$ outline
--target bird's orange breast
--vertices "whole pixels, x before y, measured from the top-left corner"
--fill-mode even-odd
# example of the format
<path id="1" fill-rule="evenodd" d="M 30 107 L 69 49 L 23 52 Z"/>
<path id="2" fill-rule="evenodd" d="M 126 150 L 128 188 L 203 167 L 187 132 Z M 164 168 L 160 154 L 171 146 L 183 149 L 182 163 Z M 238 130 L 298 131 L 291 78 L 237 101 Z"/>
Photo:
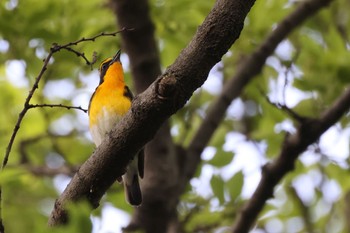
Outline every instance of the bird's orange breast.
<path id="1" fill-rule="evenodd" d="M 94 125 L 98 122 L 98 118 L 102 117 L 102 118 L 106 115 L 110 115 L 123 116 L 130 109 L 131 105 L 131 100 L 124 96 L 124 87 L 120 89 L 114 88 L 103 83 L 97 88 L 93 97 L 90 104 L 89 114 L 90 118 L 90 126 Z"/>
<path id="2" fill-rule="evenodd" d="M 104 81 L 97 87 L 93 96 L 90 103 L 89 110 L 89 120 L 90 130 L 94 141 L 96 145 L 99 145 L 105 136 L 121 118 L 121 117 L 127 113 L 131 106 L 131 99 L 124 95 L 125 89 L 125 85 L 122 70 L 118 70 L 119 66 L 115 66 L 117 67 L 113 67 L 107 71 Z"/>

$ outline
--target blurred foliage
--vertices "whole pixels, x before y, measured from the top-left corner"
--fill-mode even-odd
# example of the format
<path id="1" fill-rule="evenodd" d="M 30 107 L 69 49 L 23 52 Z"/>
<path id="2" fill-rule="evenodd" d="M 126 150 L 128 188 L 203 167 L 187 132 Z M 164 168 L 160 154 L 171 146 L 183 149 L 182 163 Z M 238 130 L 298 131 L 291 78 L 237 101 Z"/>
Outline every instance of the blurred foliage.
<path id="1" fill-rule="evenodd" d="M 247 86 L 239 99 L 234 102 L 209 144 L 211 151 L 203 154 L 203 163 L 197 172 L 188 193 L 183 195 L 179 207 L 179 215 L 184 232 L 227 232 L 244 201 L 250 197 L 256 184 L 250 180 L 258 179 L 261 165 L 278 155 L 285 135 L 294 132 L 296 127 L 289 115 L 266 100 L 266 95 L 273 102 L 286 105 L 302 116 L 316 117 L 333 102 L 350 83 L 349 1 L 338 0 L 309 20 L 290 35 L 269 59 L 262 73 Z M 44 59 L 53 43 L 63 44 L 104 32 L 116 31 L 115 18 L 106 1 L 95 0 L 73 1 L 4 0 L 0 4 L 0 107 L 3 111 L 0 117 L 0 149 L 4 152 L 29 89 L 41 69 Z M 88 131 L 86 114 L 80 111 L 52 108 L 36 108 L 30 110 L 23 121 L 12 150 L 8 168 L 0 174 L 0 182 L 4 189 L 4 204 L 3 209 L 5 225 L 7 232 L 47 232 L 46 223 L 54 202 L 62 186 L 57 180 L 57 176 L 37 176 L 26 170 L 28 166 L 46 166 L 50 168 L 58 168 L 63 165 L 80 165 L 94 150 Z M 275 196 L 265 207 L 256 226 L 255 232 L 301 232 L 310 231 L 345 232 L 350 231 L 344 209 L 350 207 L 345 197 L 350 188 L 350 183 L 347 178 L 349 165 L 348 143 L 337 149 L 345 156 L 329 155 L 321 142 L 302 155 L 295 168 L 276 189 Z M 172 118 L 172 134 L 176 143 L 187 146 L 205 116 L 208 107 L 226 81 L 234 75 L 236 68 L 266 37 L 286 15 L 295 9 L 295 1 L 257 1 L 249 14 L 240 37 L 223 59 L 208 85 L 196 92 L 190 102 Z M 150 0 L 151 14 L 155 25 L 163 69 L 171 64 L 193 35 L 216 1 L 184 0 L 175 1 L 159 0 Z M 98 80 L 96 72 L 86 65 L 84 60 L 67 51 L 56 53 L 31 103 L 60 103 L 87 107 L 89 98 Z M 102 37 L 94 42 L 83 42 L 74 48 L 91 58 L 95 51 L 98 55 L 97 63 L 114 53 L 120 47 L 119 37 Z M 91 232 L 90 209 L 85 202 L 70 208 L 71 221 L 67 226 L 49 230 L 53 232 Z M 121 185 L 115 185 L 101 202 L 110 202 L 123 211 L 132 212 L 131 206 L 126 205 Z M 349 140 L 349 122 L 347 116 L 335 128 Z M 101 215 L 101 208 L 92 213 L 97 216 Z M 305 183 L 308 189 L 303 190 Z"/>

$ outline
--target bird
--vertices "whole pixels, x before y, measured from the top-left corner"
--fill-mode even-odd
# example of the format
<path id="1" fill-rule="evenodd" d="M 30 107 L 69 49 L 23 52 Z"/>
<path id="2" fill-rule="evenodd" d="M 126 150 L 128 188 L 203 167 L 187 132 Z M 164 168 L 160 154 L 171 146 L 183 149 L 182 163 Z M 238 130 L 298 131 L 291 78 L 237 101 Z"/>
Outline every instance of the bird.
<path id="1" fill-rule="evenodd" d="M 99 84 L 92 95 L 90 100 L 88 109 L 89 121 L 89 127 L 93 142 L 94 142 L 97 148 L 112 129 L 130 109 L 133 97 L 133 95 L 129 88 L 124 81 L 124 74 L 122 64 L 120 60 L 121 50 L 119 50 L 113 57 L 105 59 L 101 64 L 99 68 L 100 78 Z M 116 179 L 123 182 L 125 191 L 126 201 L 133 206 L 139 206 L 142 202 L 142 195 L 139 181 L 139 177 L 143 178 L 144 172 L 144 151 L 142 148 L 127 167 L 125 174 Z"/>

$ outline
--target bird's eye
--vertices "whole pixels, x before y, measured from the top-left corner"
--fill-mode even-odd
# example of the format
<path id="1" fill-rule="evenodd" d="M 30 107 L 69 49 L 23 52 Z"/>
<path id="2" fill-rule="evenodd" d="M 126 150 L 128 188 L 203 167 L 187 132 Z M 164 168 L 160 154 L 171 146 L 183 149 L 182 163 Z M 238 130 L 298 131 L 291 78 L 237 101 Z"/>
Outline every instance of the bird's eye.
<path id="1" fill-rule="evenodd" d="M 100 72 L 106 71 L 109 66 L 109 62 L 106 62 L 102 64 L 100 68 Z"/>

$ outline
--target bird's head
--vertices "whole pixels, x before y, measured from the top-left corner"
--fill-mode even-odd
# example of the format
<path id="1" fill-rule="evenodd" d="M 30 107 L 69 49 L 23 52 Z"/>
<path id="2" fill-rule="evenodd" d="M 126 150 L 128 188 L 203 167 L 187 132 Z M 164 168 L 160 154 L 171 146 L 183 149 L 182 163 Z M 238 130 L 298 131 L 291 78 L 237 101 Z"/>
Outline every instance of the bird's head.
<path id="1" fill-rule="evenodd" d="M 112 70 L 117 71 L 121 69 L 122 71 L 122 66 L 120 60 L 121 50 L 118 50 L 116 54 L 111 58 L 108 58 L 101 62 L 99 69 L 100 73 L 100 84 L 103 83 L 106 77 L 107 71 L 111 69 L 112 72 Z"/>

